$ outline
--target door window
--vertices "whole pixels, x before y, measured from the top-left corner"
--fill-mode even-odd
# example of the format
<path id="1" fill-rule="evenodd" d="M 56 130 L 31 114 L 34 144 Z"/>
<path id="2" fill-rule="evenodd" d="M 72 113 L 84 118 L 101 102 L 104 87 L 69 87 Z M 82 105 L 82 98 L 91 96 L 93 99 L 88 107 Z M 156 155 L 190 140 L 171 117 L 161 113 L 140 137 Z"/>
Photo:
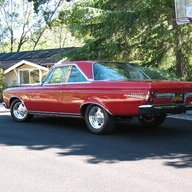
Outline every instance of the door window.
<path id="1" fill-rule="evenodd" d="M 82 74 L 76 66 L 72 66 L 71 73 L 69 77 L 68 82 L 86 82 L 87 81 L 83 74 Z"/>
<path id="2" fill-rule="evenodd" d="M 64 83 L 66 82 L 69 74 L 69 67 L 67 66 L 64 66 L 60 67 L 56 67 L 51 73 L 48 77 L 45 83 L 51 84 L 55 84 Z"/>

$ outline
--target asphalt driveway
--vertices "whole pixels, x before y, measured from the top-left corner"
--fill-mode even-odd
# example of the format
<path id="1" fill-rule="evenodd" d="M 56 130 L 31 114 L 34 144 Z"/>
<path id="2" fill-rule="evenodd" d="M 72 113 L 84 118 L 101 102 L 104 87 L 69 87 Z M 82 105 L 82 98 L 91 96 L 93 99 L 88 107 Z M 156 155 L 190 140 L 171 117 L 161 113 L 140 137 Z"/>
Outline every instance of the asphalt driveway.
<path id="1" fill-rule="evenodd" d="M 67 119 L 48 117 L 36 117 L 31 122 L 25 123 L 17 123 L 12 120 L 8 112 L 0 112 L 0 191 L 5 192 L 46 192 L 75 191 L 86 192 L 133 191 L 172 191 L 192 191 L 192 121 L 169 118 L 163 125 L 161 129 L 147 130 L 143 129 L 135 120 L 128 124 L 123 122 L 117 124 L 118 129 L 113 135 L 99 136 L 89 134 L 83 121 L 78 119 Z"/>

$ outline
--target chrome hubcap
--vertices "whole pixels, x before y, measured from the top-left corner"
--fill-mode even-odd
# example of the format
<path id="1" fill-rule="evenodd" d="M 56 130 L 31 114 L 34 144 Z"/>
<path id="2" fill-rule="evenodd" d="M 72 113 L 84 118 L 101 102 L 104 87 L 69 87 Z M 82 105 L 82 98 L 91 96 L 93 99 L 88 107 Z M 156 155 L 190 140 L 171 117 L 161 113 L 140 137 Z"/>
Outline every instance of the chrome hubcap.
<path id="1" fill-rule="evenodd" d="M 89 114 L 89 121 L 92 127 L 96 129 L 99 129 L 103 126 L 104 122 L 104 114 L 101 108 L 99 107 L 94 107 L 90 109 Z"/>
<path id="2" fill-rule="evenodd" d="M 27 110 L 24 104 L 20 102 L 19 102 L 15 104 L 13 108 L 13 113 L 16 118 L 21 120 L 25 118 L 27 115 Z"/>

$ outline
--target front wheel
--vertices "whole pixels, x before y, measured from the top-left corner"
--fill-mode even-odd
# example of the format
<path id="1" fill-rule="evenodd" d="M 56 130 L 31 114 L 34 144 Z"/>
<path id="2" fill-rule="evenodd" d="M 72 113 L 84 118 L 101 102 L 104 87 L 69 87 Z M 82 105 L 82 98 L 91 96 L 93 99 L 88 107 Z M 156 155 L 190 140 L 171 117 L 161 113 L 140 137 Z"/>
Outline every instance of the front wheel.
<path id="1" fill-rule="evenodd" d="M 18 122 L 24 122 L 30 120 L 33 116 L 29 114 L 28 113 L 28 112 L 24 104 L 25 103 L 23 103 L 19 100 L 15 100 L 11 105 L 11 115 L 14 120 Z"/>
<path id="2" fill-rule="evenodd" d="M 90 105 L 87 109 L 85 115 L 85 120 L 88 128 L 91 133 L 97 134 L 101 134 L 108 133 L 114 130 L 115 124 L 114 117 L 112 116 L 105 110 L 101 107 L 96 105 Z"/>
<path id="3" fill-rule="evenodd" d="M 166 118 L 166 115 L 159 114 L 159 115 L 150 116 L 144 115 L 140 115 L 139 118 L 140 123 L 145 127 L 154 128 L 152 127 L 158 126 L 162 124 Z"/>

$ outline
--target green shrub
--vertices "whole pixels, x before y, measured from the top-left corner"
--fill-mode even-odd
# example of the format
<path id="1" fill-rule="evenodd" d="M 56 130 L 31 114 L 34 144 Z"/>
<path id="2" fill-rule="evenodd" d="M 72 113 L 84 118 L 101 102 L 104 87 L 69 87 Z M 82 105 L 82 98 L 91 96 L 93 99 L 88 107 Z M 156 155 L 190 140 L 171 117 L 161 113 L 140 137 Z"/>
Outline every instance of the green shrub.
<path id="1" fill-rule="evenodd" d="M 168 80 L 182 80 L 181 78 L 177 77 L 175 73 L 167 71 L 168 70 L 154 68 L 150 67 L 147 68 L 143 67 L 142 66 L 143 71 L 151 78 L 153 79 Z"/>
<path id="2" fill-rule="evenodd" d="M 0 69 L 0 102 L 4 101 L 3 100 L 2 96 L 2 92 L 6 86 L 4 82 L 4 78 L 3 71 L 4 70 Z"/>

